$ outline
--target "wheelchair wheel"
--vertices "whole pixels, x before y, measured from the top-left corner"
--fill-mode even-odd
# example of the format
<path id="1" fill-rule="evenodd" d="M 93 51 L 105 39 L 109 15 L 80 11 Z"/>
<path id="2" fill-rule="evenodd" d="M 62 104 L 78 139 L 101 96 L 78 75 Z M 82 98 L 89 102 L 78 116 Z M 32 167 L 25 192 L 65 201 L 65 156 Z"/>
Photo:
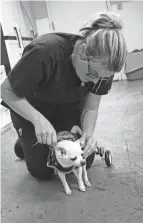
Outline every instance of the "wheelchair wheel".
<path id="1" fill-rule="evenodd" d="M 112 165 L 112 156 L 110 151 L 108 150 L 106 150 L 105 153 L 105 162 L 108 168 L 109 167 Z"/>

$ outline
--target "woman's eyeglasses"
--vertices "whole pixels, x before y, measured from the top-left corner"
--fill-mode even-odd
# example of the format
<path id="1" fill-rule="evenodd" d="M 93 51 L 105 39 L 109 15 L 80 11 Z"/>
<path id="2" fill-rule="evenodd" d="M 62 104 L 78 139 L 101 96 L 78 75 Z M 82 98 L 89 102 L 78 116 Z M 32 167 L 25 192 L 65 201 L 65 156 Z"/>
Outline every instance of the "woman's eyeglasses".
<path id="1" fill-rule="evenodd" d="M 108 70 L 107 66 L 108 58 L 100 58 L 96 59 L 92 57 L 88 56 L 87 56 L 84 61 L 84 59 L 81 59 L 80 55 L 79 54 L 78 58 L 82 63 L 86 63 L 88 67 L 88 72 L 87 76 L 91 78 L 95 79 L 99 78 L 106 79 L 114 74 L 113 72 Z"/>

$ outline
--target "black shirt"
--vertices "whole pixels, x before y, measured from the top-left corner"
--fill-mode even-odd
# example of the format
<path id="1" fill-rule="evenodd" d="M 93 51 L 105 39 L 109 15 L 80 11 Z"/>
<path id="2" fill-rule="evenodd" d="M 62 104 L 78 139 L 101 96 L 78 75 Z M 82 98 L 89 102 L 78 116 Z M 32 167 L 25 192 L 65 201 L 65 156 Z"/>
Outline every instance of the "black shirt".
<path id="1" fill-rule="evenodd" d="M 85 86 L 81 86 L 81 80 L 77 77 L 76 72 L 72 64 L 71 55 L 73 51 L 74 45 L 77 39 L 81 38 L 80 36 L 66 33 L 49 33 L 41 36 L 32 41 L 30 44 L 25 47 L 22 57 L 14 67 L 8 75 L 9 80 L 13 90 L 19 97 L 25 97 L 35 108 L 46 107 L 48 102 L 55 104 L 62 104 L 68 102 L 74 102 L 80 100 L 90 91 L 99 95 L 103 95 L 107 94 L 111 87 L 112 83 L 113 77 L 109 78 L 101 83 L 101 85 L 98 81 L 94 87 L 92 83 L 86 83 Z M 100 87 L 98 88 L 99 83 Z"/>

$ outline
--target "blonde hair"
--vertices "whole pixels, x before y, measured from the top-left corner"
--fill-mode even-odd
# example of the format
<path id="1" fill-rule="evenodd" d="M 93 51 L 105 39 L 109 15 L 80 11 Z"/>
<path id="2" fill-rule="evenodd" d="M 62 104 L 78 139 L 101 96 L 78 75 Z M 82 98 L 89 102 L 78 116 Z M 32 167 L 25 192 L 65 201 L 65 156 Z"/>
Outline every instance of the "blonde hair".
<path id="1" fill-rule="evenodd" d="M 80 30 L 82 36 L 83 36 L 87 46 L 87 51 L 88 55 L 97 58 L 107 57 L 107 55 L 109 59 L 108 62 L 108 69 L 117 72 L 121 71 L 124 65 L 127 55 L 127 51 L 126 42 L 124 37 L 121 31 L 123 26 L 123 25 L 118 15 L 112 12 L 108 12 L 104 13 L 99 13 L 85 26 L 81 29 Z"/>

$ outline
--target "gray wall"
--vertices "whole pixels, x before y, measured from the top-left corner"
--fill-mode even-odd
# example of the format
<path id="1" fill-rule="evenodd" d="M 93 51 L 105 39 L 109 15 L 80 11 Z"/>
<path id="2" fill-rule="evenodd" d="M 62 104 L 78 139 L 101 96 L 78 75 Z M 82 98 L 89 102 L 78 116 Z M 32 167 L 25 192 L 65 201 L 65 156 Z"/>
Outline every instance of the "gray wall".
<path id="1" fill-rule="evenodd" d="M 48 17 L 47 7 L 46 6 L 46 2 L 44 1 L 32 1 L 31 4 L 35 18 L 36 20 L 41 19 Z"/>

